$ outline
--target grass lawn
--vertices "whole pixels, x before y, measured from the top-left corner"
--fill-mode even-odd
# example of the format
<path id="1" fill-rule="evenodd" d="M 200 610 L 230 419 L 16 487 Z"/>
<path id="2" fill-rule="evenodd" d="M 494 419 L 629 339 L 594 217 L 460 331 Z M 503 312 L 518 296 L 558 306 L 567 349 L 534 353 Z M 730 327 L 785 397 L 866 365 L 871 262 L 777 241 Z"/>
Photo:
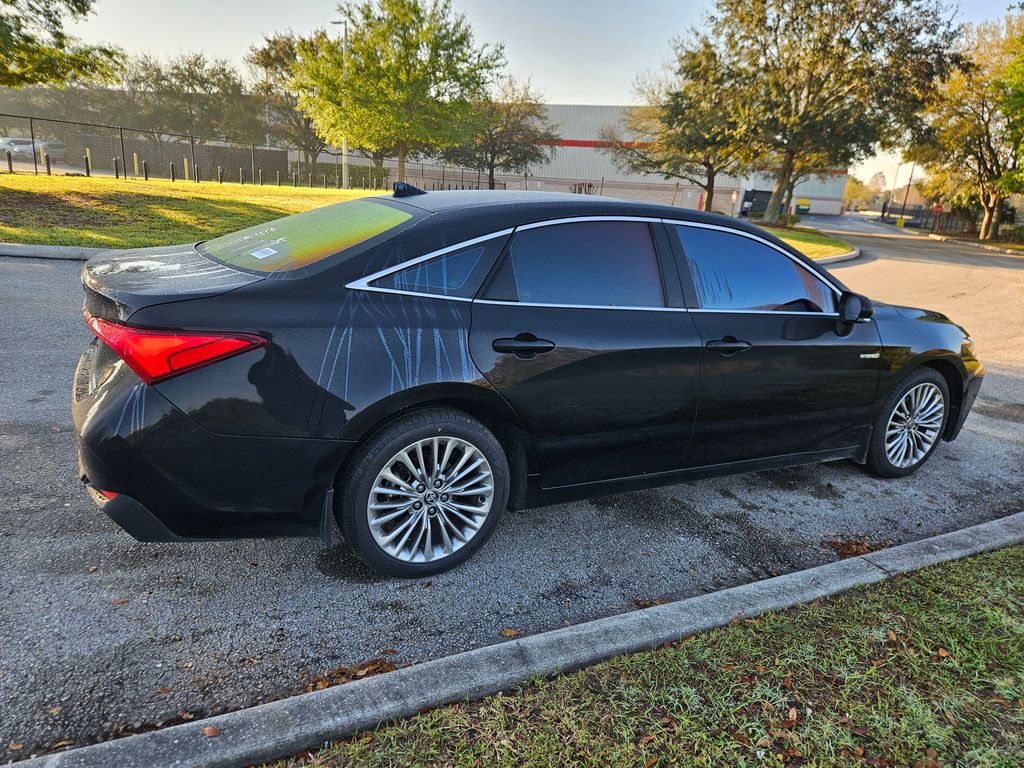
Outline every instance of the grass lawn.
<path id="1" fill-rule="evenodd" d="M 0 178 L 0 242 L 121 248 L 155 246 L 203 240 L 286 215 L 327 204 L 375 193 L 366 191 L 225 184 L 150 180 L 2 174 Z M 777 229 L 772 231 L 813 259 L 850 251 L 850 245 L 807 228 Z"/>
<path id="2" fill-rule="evenodd" d="M 620 658 L 477 702 L 442 707 L 278 764 L 278 768 L 298 766 L 642 766 L 902 766 L 922 768 L 1024 765 L 1024 546 L 939 566 L 809 605 L 724 627 L 657 650 Z"/>
<path id="3" fill-rule="evenodd" d="M 853 249 L 851 245 L 837 238 L 832 237 L 812 228 L 804 227 L 783 228 L 779 227 L 768 227 L 770 232 L 806 255 L 811 258 L 822 258 L 844 254 Z"/>
<path id="4" fill-rule="evenodd" d="M 0 175 L 0 242 L 121 248 L 153 246 L 204 240 L 269 220 L 322 205 L 371 194 L 365 191 L 245 185 L 152 180 L 20 175 Z"/>

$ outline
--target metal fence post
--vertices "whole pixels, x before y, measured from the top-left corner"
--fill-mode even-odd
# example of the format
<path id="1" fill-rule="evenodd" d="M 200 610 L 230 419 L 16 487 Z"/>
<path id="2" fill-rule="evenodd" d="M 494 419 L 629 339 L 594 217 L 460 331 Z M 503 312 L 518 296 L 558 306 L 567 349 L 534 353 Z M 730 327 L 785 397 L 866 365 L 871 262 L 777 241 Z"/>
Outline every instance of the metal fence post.
<path id="1" fill-rule="evenodd" d="M 244 186 L 244 168 L 240 167 L 239 170 L 239 183 Z"/>
<path id="2" fill-rule="evenodd" d="M 119 158 L 115 156 L 112 158 L 114 169 L 115 175 L 115 179 L 120 179 Z"/>
<path id="3" fill-rule="evenodd" d="M 256 177 L 255 147 L 255 144 L 250 144 L 251 156 L 251 177 L 254 181 Z"/>
<path id="4" fill-rule="evenodd" d="M 173 162 L 169 162 L 169 173 L 170 179 L 173 183 L 175 180 L 175 167 Z"/>
<path id="5" fill-rule="evenodd" d="M 52 175 L 51 170 L 51 163 L 50 156 L 44 153 L 44 159 L 46 174 L 48 176 Z"/>
<path id="6" fill-rule="evenodd" d="M 124 177 L 127 178 L 127 165 L 125 161 L 126 158 L 125 153 L 123 130 L 120 126 L 118 128 L 120 144 L 121 160 L 121 164 L 125 171 Z"/>
<path id="7" fill-rule="evenodd" d="M 280 187 L 281 185 L 280 170 L 275 171 L 276 177 L 276 186 Z"/>
<path id="8" fill-rule="evenodd" d="M 148 165 L 148 161 L 144 160 L 143 159 L 142 166 L 144 180 L 148 181 L 149 177 Z"/>
<path id="9" fill-rule="evenodd" d="M 309 171 L 308 176 L 308 185 L 311 189 L 312 188 L 313 178 L 313 173 Z"/>
<path id="10" fill-rule="evenodd" d="M 34 121 L 32 117 L 29 117 L 30 137 L 33 157 L 34 171 L 37 176 L 39 174 L 34 128 Z"/>
<path id="11" fill-rule="evenodd" d="M 264 177 L 263 170 L 261 167 L 258 171 L 258 180 L 259 186 L 263 186 L 264 182 Z"/>
<path id="12" fill-rule="evenodd" d="M 200 182 L 200 165 L 193 165 L 194 179 L 196 183 Z"/>
<path id="13" fill-rule="evenodd" d="M 191 135 L 189 135 L 190 145 L 190 153 L 191 163 L 193 170 L 196 176 L 196 180 L 198 183 L 198 174 L 195 170 L 196 167 L 194 145 L 194 137 Z"/>
<path id="14" fill-rule="evenodd" d="M 13 174 L 13 170 L 12 155 L 8 149 L 6 152 L 7 172 Z"/>
<path id="15" fill-rule="evenodd" d="M 91 166 L 90 153 L 87 147 L 84 157 L 83 155 L 85 172 L 86 177 L 91 177 Z"/>
<path id="16" fill-rule="evenodd" d="M 218 166 L 217 169 L 217 173 L 218 183 L 223 183 L 223 170 L 222 166 Z"/>

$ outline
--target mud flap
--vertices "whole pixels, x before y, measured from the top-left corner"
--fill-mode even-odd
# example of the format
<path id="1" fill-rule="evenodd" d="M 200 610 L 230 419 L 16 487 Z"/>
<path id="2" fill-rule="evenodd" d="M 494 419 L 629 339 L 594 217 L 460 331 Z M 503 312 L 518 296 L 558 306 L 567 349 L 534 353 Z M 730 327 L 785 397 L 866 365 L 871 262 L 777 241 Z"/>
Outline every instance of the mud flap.
<path id="1" fill-rule="evenodd" d="M 320 531 L 320 537 L 324 545 L 327 547 L 333 546 L 333 508 L 334 488 L 333 484 L 328 490 L 325 496 L 321 518 Z"/>

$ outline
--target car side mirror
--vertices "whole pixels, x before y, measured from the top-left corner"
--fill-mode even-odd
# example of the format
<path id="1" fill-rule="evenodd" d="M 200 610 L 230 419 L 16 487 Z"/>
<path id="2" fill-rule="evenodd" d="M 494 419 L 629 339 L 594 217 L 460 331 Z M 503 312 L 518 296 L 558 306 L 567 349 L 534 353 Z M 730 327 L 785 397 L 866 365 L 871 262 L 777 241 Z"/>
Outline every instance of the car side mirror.
<path id="1" fill-rule="evenodd" d="M 870 300 L 866 297 L 850 291 L 846 291 L 841 294 L 838 305 L 839 322 L 850 324 L 865 321 L 873 316 L 874 310 Z"/>

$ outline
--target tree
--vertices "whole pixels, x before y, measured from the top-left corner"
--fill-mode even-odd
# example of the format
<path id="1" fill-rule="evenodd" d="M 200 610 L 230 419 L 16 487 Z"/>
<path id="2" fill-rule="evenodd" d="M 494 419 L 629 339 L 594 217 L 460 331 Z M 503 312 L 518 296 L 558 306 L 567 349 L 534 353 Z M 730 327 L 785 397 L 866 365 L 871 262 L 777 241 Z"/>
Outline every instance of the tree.
<path id="1" fill-rule="evenodd" d="M 717 51 L 705 39 L 694 46 L 677 41 L 675 70 L 669 82 L 650 81 L 638 83 L 637 92 L 645 104 L 627 111 L 624 121 L 625 135 L 616 127 L 606 127 L 601 134 L 616 165 L 630 173 L 657 174 L 665 178 L 678 178 L 695 184 L 703 190 L 704 210 L 713 210 L 715 184 L 720 176 L 739 172 L 753 159 L 738 116 L 740 110 Z"/>
<path id="2" fill-rule="evenodd" d="M 488 189 L 495 189 L 495 172 L 525 173 L 530 165 L 547 162 L 553 157 L 559 137 L 548 120 L 539 96 L 530 90 L 529 83 L 518 83 L 510 77 L 500 81 L 495 94 L 479 101 L 474 118 L 474 134 L 470 140 L 443 152 L 442 157 L 448 162 L 488 173 Z"/>
<path id="3" fill-rule="evenodd" d="M 141 124 L 155 132 L 185 134 L 200 136 L 229 136 L 239 141 L 262 141 L 262 127 L 256 103 L 246 91 L 242 77 L 227 60 L 208 60 L 203 53 L 187 53 L 164 62 L 149 56 L 142 56 L 129 60 L 120 78 L 119 87 L 110 91 L 103 111 L 109 112 L 108 120 L 122 123 L 126 114 L 134 115 Z"/>
<path id="4" fill-rule="evenodd" d="M 65 21 L 83 19 L 91 10 L 95 0 L 3 0 L 0 4 L 0 88 L 19 88 L 34 84 L 49 84 L 64 85 L 72 78 L 108 78 L 115 72 L 120 58 L 120 52 L 115 48 L 104 46 L 88 46 L 80 43 L 66 33 L 64 27 Z"/>
<path id="5" fill-rule="evenodd" d="M 844 207 L 850 210 L 857 210 L 864 206 L 868 205 L 874 198 L 875 194 L 868 184 L 866 184 L 850 173 L 847 177 L 844 193 Z"/>
<path id="6" fill-rule="evenodd" d="M 880 142 L 884 145 L 896 141 L 905 125 L 910 123 L 935 83 L 948 69 L 954 32 L 940 0 L 835 0 L 826 4 L 815 0 L 716 0 L 714 10 L 708 15 L 701 39 L 723 58 L 735 99 L 742 107 L 736 118 L 752 133 L 753 143 L 778 162 L 772 194 L 764 220 L 775 223 L 799 156 L 814 152 L 825 158 L 828 166 L 844 166 L 871 153 Z"/>
<path id="7" fill-rule="evenodd" d="M 300 45 L 304 45 L 311 55 L 315 55 L 326 36 L 322 31 L 308 38 L 300 38 L 289 31 L 264 37 L 264 45 L 251 47 L 246 59 L 256 76 L 256 93 L 262 97 L 265 107 L 265 117 L 270 137 L 289 146 L 298 147 L 308 172 L 312 171 L 317 158 L 326 146 L 326 141 L 315 131 L 312 119 L 298 110 L 298 94 L 294 87 L 295 69 Z"/>
<path id="8" fill-rule="evenodd" d="M 887 179 L 883 171 L 877 171 L 872 176 L 868 182 L 867 185 L 868 190 L 872 193 L 872 197 L 875 198 L 881 196 L 887 187 Z"/>
<path id="9" fill-rule="evenodd" d="M 317 50 L 300 43 L 296 72 L 300 106 L 324 138 L 338 145 L 345 136 L 349 142 L 372 152 L 394 146 L 398 159 L 397 178 L 404 181 L 407 156 L 421 150 L 438 151 L 464 142 L 471 136 L 474 103 L 482 99 L 495 75 L 505 63 L 502 46 L 477 46 L 471 27 L 463 15 L 453 13 L 449 0 L 435 0 L 428 6 L 420 0 L 367 0 L 338 7 L 350 27 L 349 57 L 346 68 L 341 42 L 325 38 Z"/>
<path id="10" fill-rule="evenodd" d="M 1021 140 L 1024 131 L 1024 61 L 1019 42 L 1024 34 L 1024 15 L 1008 15 L 1001 21 L 993 21 L 966 28 L 960 46 L 964 63 L 944 81 L 925 106 L 922 122 L 913 138 L 906 157 L 925 166 L 929 175 L 928 192 L 941 195 L 963 206 L 970 206 L 972 200 L 984 211 L 978 237 L 988 239 L 998 236 L 999 214 L 1007 194 L 1024 188 L 1021 177 Z"/>

